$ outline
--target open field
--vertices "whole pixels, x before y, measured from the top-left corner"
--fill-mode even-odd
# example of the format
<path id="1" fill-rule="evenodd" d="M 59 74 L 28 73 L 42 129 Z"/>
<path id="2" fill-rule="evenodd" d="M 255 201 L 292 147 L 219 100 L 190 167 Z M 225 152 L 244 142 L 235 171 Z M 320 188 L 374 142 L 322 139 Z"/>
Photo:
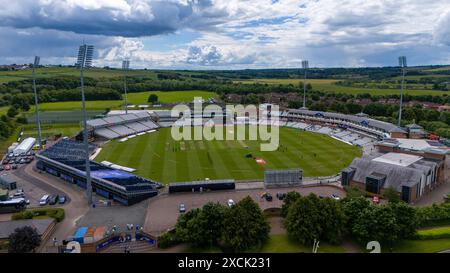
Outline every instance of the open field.
<path id="1" fill-rule="evenodd" d="M 72 124 L 53 124 L 49 125 L 43 124 L 41 128 L 42 128 L 42 134 L 43 138 L 53 137 L 54 136 L 60 134 L 63 136 L 68 136 L 70 137 L 76 135 L 81 129 L 78 123 Z M 33 137 L 38 138 L 37 127 L 35 124 L 28 124 L 26 125 L 22 125 L 16 128 L 11 136 L 4 140 L 0 140 L 0 158 L 6 153 L 7 149 L 12 143 L 16 141 L 19 136 L 20 131 L 23 129 L 24 134 L 23 134 L 22 138 L 27 137 Z"/>
<path id="2" fill-rule="evenodd" d="M 80 124 L 77 123 L 73 124 L 68 123 L 70 124 L 45 124 L 41 125 L 42 133 L 42 137 L 44 138 L 53 137 L 53 136 L 61 134 L 62 136 L 66 136 L 71 137 L 77 134 L 81 129 Z M 22 127 L 24 132 L 23 137 L 33 137 L 37 138 L 38 137 L 37 126 L 34 124 L 28 124 Z"/>
<path id="3" fill-rule="evenodd" d="M 173 91 L 167 92 L 157 91 L 153 91 L 134 93 L 128 93 L 128 104 L 132 104 L 136 105 L 143 104 L 148 104 L 147 100 L 150 94 L 156 94 L 160 102 L 165 103 L 188 102 L 192 101 L 194 97 L 202 97 L 205 99 L 218 96 L 214 92 L 202 91 Z M 81 110 L 81 101 L 70 101 L 67 102 L 42 103 L 39 108 L 43 111 L 62 111 Z M 86 101 L 86 108 L 90 110 L 120 109 L 123 108 L 123 100 L 107 100 L 103 101 Z M 31 112 L 34 112 L 34 107 L 32 107 Z"/>
<path id="4" fill-rule="evenodd" d="M 361 155 L 357 147 L 348 145 L 324 135 L 287 128 L 280 128 L 280 147 L 277 151 L 267 152 L 260 152 L 260 141 L 221 141 L 217 140 L 211 141 L 174 141 L 171 136 L 171 130 L 167 127 L 156 132 L 137 137 L 122 143 L 116 140 L 109 142 L 104 146 L 102 151 L 95 160 L 99 162 L 106 160 L 121 165 L 137 169 L 136 174 L 166 183 L 176 181 L 187 181 L 208 178 L 212 179 L 231 178 L 239 180 L 263 179 L 264 169 L 277 169 L 302 168 L 305 176 L 324 176 L 337 174 L 343 168 L 349 165 L 354 158 Z M 261 158 L 267 163 L 264 165 L 257 164 L 255 159 L 246 157 L 247 153 L 256 158 Z"/>
<path id="5" fill-rule="evenodd" d="M 260 79 L 242 80 L 233 81 L 236 83 L 250 84 L 257 83 L 278 84 L 285 84 L 283 85 L 291 84 L 296 85 L 300 83 L 298 82 L 303 82 L 303 79 L 299 78 L 291 78 L 287 79 Z M 307 82 L 313 84 L 331 84 L 336 82 L 340 80 L 330 79 L 307 79 Z"/>
<path id="6" fill-rule="evenodd" d="M 40 111 L 40 118 L 41 124 L 59 124 L 76 123 L 80 123 L 83 118 L 83 112 L 80 110 L 75 110 L 71 111 Z M 86 111 L 88 119 L 94 118 L 98 115 L 102 115 L 105 111 L 95 110 Z M 34 112 L 26 115 L 29 124 L 36 124 L 36 115 Z"/>
<path id="7" fill-rule="evenodd" d="M 373 95 L 384 95 L 399 94 L 400 90 L 396 89 L 367 88 L 359 87 L 350 87 L 337 85 L 334 83 L 340 80 L 332 79 L 308 79 L 306 82 L 311 84 L 314 90 L 332 93 L 360 94 L 365 93 L 369 93 Z M 297 85 L 303 79 L 254 79 L 250 80 L 234 81 L 246 84 L 258 83 L 277 84 L 288 84 Z M 446 94 L 449 94 L 449 92 L 432 90 L 428 89 L 424 89 L 408 90 L 407 85 L 406 87 L 405 94 L 412 95 L 434 95 L 438 96 Z"/>
<path id="8" fill-rule="evenodd" d="M 52 67 L 48 68 L 40 68 L 36 69 L 36 78 L 46 78 L 62 76 L 79 76 L 80 73 L 79 70 L 73 67 Z M 32 69 L 24 69 L 26 70 L 12 71 L 0 71 L 0 83 L 5 83 L 5 82 L 22 80 L 30 78 L 32 73 Z M 95 68 L 91 69 L 88 69 L 83 72 L 86 77 L 99 78 L 104 78 L 119 77 L 123 76 L 123 71 L 119 70 L 110 70 Z M 156 73 L 154 71 L 140 70 L 131 70 L 127 72 L 127 75 L 132 76 L 136 76 L 155 77 Z"/>

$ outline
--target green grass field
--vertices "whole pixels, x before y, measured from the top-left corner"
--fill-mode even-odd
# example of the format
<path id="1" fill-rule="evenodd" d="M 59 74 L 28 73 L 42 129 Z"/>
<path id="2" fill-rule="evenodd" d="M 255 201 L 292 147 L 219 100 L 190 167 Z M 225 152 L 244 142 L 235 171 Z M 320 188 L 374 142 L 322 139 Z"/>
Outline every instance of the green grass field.
<path id="1" fill-rule="evenodd" d="M 337 93 L 356 94 L 369 93 L 373 95 L 386 95 L 399 94 L 399 90 L 395 88 L 390 89 L 374 88 L 352 87 L 342 86 L 334 84 L 340 80 L 330 79 L 308 79 L 307 82 L 311 84 L 314 90 L 322 91 L 328 93 Z M 253 79 L 251 80 L 244 80 L 234 81 L 246 84 L 258 83 L 275 84 L 281 84 L 285 85 L 289 84 L 296 85 L 303 79 Z M 404 93 L 411 95 L 433 95 L 440 96 L 449 93 L 445 91 L 440 91 L 425 89 L 408 90 L 408 84 Z"/>
<path id="2" fill-rule="evenodd" d="M 47 68 L 40 68 L 36 69 L 36 78 L 46 78 L 62 76 L 79 76 L 80 74 L 79 70 L 73 67 L 51 67 Z M 16 81 L 31 78 L 32 73 L 32 69 L 24 69 L 26 70 L 12 71 L 0 71 L 0 83 L 4 83 L 12 81 Z M 123 77 L 123 71 L 119 70 L 110 70 L 95 68 L 91 69 L 84 70 L 84 76 L 94 78 L 102 78 Z M 156 78 L 156 72 L 147 70 L 131 70 L 127 72 L 127 76 L 146 77 Z"/>
<path id="3" fill-rule="evenodd" d="M 434 253 L 450 249 L 450 238 L 442 238 L 444 239 L 439 239 L 417 240 L 405 240 L 399 243 L 393 248 L 393 252 L 400 253 Z"/>
<path id="4" fill-rule="evenodd" d="M 43 124 L 41 128 L 42 130 L 42 134 L 43 138 L 48 138 L 60 134 L 63 136 L 68 136 L 70 137 L 76 135 L 81 129 L 78 123 L 68 123 L 64 124 Z M 20 131 L 23 129 L 24 134 L 23 134 L 22 138 L 27 137 L 33 137 L 37 138 L 37 126 L 34 124 L 29 124 L 23 125 L 15 128 L 12 135 L 6 139 L 0 141 L 0 158 L 6 153 L 7 149 L 12 143 L 16 141 L 19 136 Z"/>
<path id="5" fill-rule="evenodd" d="M 246 84 L 261 83 L 274 84 L 278 84 L 289 85 L 287 84 L 298 85 L 301 81 L 302 83 L 303 79 L 290 78 L 288 79 L 260 79 L 242 80 L 233 81 L 236 83 L 242 83 Z M 336 82 L 340 80 L 330 79 L 308 79 L 307 82 L 313 84 L 331 84 Z"/>
<path id="6" fill-rule="evenodd" d="M 202 91 L 173 91 L 169 92 L 153 91 L 134 93 L 128 93 L 128 104 L 133 105 L 148 104 L 147 100 L 150 94 L 156 94 L 160 102 L 165 103 L 190 102 L 195 97 L 201 97 L 205 99 L 209 98 L 218 97 L 214 92 Z M 64 102 L 44 103 L 40 104 L 40 109 L 43 111 L 62 111 L 81 110 L 81 101 L 70 101 L 68 102 Z M 111 109 L 119 109 L 123 108 L 124 100 L 107 100 L 103 101 L 86 101 L 86 108 L 89 110 L 104 110 L 108 108 Z M 34 112 L 34 107 L 32 107 L 31 112 Z"/>
<path id="7" fill-rule="evenodd" d="M 268 240 L 261 249 L 260 252 L 265 253 L 312 253 L 312 247 L 302 245 L 298 243 L 291 241 L 286 234 L 279 234 L 275 235 L 270 235 Z M 330 245 L 325 243 L 320 243 L 318 253 L 344 253 L 347 251 L 343 247 L 339 246 Z"/>
<path id="8" fill-rule="evenodd" d="M 280 150 L 269 152 L 260 152 L 260 141 L 205 141 L 174 141 L 171 136 L 171 128 L 166 128 L 156 132 L 137 137 L 122 143 L 117 140 L 112 141 L 103 146 L 103 150 L 95 160 L 99 162 L 106 160 L 121 165 L 137 169 L 136 174 L 166 183 L 177 181 L 187 181 L 208 178 L 212 179 L 233 178 L 237 180 L 263 179 L 264 169 L 277 169 L 302 168 L 304 176 L 325 176 L 337 174 L 340 170 L 349 165 L 354 158 L 361 155 L 357 147 L 348 145 L 324 135 L 287 128 L 280 128 Z M 249 153 L 266 161 L 266 165 L 260 165 L 252 158 L 245 157 Z"/>
<path id="9" fill-rule="evenodd" d="M 269 239 L 265 243 L 260 249 L 249 250 L 250 253 L 312 253 L 312 247 L 302 245 L 298 243 L 291 241 L 286 234 L 278 234 L 276 235 L 269 235 Z M 318 253 L 344 253 L 347 251 L 341 246 L 337 246 L 331 245 L 324 243 L 320 243 Z M 188 248 L 183 251 L 186 253 L 222 253 L 222 251 L 219 247 L 205 248 L 201 248 L 189 246 Z"/>

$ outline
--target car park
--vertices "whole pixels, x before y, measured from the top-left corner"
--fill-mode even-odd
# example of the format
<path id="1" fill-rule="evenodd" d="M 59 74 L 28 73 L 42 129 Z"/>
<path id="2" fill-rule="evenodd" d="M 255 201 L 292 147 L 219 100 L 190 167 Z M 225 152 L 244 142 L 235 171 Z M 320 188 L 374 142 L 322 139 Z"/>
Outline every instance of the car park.
<path id="1" fill-rule="evenodd" d="M 61 204 L 65 204 L 66 200 L 66 196 L 62 195 L 58 198 L 58 203 Z"/>
<path id="2" fill-rule="evenodd" d="M 186 212 L 186 208 L 184 203 L 180 203 L 182 204 L 179 204 L 179 208 L 178 208 L 180 213 L 185 213 Z"/>
<path id="3" fill-rule="evenodd" d="M 231 207 L 235 205 L 235 203 L 233 199 L 228 199 L 227 203 L 228 207 Z"/>

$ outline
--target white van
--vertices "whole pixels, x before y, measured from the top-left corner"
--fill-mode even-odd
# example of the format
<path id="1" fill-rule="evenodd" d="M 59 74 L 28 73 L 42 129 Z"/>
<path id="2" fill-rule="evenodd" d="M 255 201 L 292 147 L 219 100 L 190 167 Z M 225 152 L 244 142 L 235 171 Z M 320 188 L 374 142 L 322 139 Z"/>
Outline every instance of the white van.
<path id="1" fill-rule="evenodd" d="M 41 206 L 47 205 L 47 204 L 49 200 L 49 195 L 45 194 L 47 195 L 45 195 L 40 199 L 39 204 Z"/>

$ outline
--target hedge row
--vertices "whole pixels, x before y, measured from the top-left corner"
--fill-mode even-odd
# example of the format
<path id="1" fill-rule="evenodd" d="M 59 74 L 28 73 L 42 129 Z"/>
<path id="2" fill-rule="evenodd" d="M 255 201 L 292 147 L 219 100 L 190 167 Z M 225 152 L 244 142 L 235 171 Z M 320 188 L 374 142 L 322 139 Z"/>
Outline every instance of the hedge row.
<path id="1" fill-rule="evenodd" d="M 60 222 L 64 219 L 65 215 L 64 209 L 60 208 L 45 208 L 47 209 L 42 209 L 26 210 L 22 212 L 16 213 L 12 216 L 12 220 L 32 219 L 36 217 L 42 216 L 46 216 L 54 219 L 58 222 Z"/>

